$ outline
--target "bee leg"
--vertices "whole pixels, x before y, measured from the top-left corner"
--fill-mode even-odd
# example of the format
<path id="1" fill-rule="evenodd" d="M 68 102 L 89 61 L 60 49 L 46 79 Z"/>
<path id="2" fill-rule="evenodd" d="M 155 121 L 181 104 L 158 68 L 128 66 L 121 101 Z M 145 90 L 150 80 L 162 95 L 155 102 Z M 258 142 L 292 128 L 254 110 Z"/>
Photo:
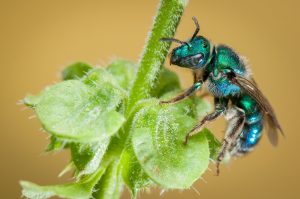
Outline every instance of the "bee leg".
<path id="1" fill-rule="evenodd" d="M 189 137 L 190 137 L 195 134 L 197 133 L 208 123 L 214 120 L 220 116 L 224 111 L 225 110 L 215 110 L 214 112 L 205 116 L 195 127 L 191 130 L 187 134 L 184 141 L 185 146 L 188 142 Z"/>
<path id="2" fill-rule="evenodd" d="M 216 163 L 216 169 L 217 167 L 216 175 L 220 175 L 218 174 L 220 173 L 219 166 L 225 155 L 231 148 L 232 150 L 232 145 L 236 143 L 236 141 L 238 138 L 244 125 L 245 119 L 245 114 L 243 110 L 239 108 L 235 107 L 234 107 L 226 113 L 226 118 L 229 122 L 228 128 L 222 143 L 222 146 L 217 158 Z"/>
<path id="3" fill-rule="evenodd" d="M 177 96 L 169 100 L 164 101 L 160 101 L 160 104 L 171 104 L 179 102 L 185 99 L 193 94 L 193 93 L 201 88 L 203 84 L 203 81 L 202 80 L 198 80 L 197 82 L 193 84 L 193 86 L 188 89 L 184 92 Z"/>
<path id="4" fill-rule="evenodd" d="M 198 70 L 194 70 L 192 71 L 193 77 L 193 82 L 194 84 L 200 80 L 202 79 L 203 74 L 204 73 Z"/>
<path id="5" fill-rule="evenodd" d="M 216 119 L 223 114 L 226 109 L 227 103 L 228 105 L 228 100 L 224 99 L 215 98 L 215 111 L 207 115 L 191 130 L 187 134 L 185 138 L 184 144 L 187 144 L 188 142 L 189 137 L 197 133 L 206 125 L 210 122 Z"/>

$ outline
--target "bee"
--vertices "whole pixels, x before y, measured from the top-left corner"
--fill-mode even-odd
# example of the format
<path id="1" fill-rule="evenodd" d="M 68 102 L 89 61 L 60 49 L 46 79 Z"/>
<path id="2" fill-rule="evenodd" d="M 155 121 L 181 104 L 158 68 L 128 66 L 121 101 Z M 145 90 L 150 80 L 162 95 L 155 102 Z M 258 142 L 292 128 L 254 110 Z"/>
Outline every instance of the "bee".
<path id="1" fill-rule="evenodd" d="M 194 80 L 194 84 L 188 89 L 179 95 L 169 100 L 159 102 L 162 104 L 169 104 L 176 103 L 187 98 L 203 87 L 205 86 L 208 91 L 214 98 L 214 111 L 206 116 L 193 128 L 187 133 L 184 143 L 187 144 L 189 137 L 197 133 L 209 123 L 221 116 L 224 116 L 228 123 L 228 125 L 220 150 L 216 159 L 217 175 L 219 175 L 219 166 L 225 155 L 230 157 L 241 156 L 253 150 L 261 138 L 263 127 L 268 127 L 267 132 L 269 138 L 272 144 L 276 145 L 278 141 L 278 132 L 283 132 L 273 109 L 268 100 L 260 90 L 251 75 L 249 67 L 243 57 L 239 55 L 231 48 L 225 45 L 213 45 L 209 40 L 202 36 L 197 35 L 200 29 L 197 19 L 193 17 L 196 28 L 191 38 L 187 41 L 183 41 L 173 38 L 161 38 L 161 41 L 179 43 L 180 45 L 171 51 L 170 63 L 182 67 L 192 69 Z"/>

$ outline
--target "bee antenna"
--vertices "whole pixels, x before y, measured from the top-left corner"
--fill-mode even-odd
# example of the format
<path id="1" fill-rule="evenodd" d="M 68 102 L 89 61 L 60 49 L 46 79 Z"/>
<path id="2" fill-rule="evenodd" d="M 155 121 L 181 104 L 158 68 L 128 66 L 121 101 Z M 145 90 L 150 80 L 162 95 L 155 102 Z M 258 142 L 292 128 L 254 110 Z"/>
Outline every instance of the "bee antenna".
<path id="1" fill-rule="evenodd" d="M 188 45 L 188 43 L 183 41 L 177 40 L 179 39 L 171 38 L 161 38 L 160 41 L 169 42 L 176 42 L 176 43 Z"/>
<path id="2" fill-rule="evenodd" d="M 193 35 L 191 39 L 191 41 L 195 38 L 200 30 L 200 26 L 197 19 L 195 19 L 197 18 L 193 16 L 192 19 L 194 21 L 196 28 Z"/>

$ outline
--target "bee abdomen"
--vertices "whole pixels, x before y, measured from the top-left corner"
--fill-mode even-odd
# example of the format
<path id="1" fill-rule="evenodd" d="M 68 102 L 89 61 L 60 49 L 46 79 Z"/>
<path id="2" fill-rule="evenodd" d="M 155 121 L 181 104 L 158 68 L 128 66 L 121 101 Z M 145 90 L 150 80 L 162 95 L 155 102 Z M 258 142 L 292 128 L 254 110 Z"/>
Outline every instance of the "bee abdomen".
<path id="1" fill-rule="evenodd" d="M 259 141 L 261 137 L 263 126 L 263 120 L 262 113 L 259 107 L 259 106 L 250 96 L 246 95 L 242 95 L 238 101 L 237 106 L 244 110 L 246 119 L 244 126 L 238 140 L 237 147 L 237 152 L 240 153 L 246 153 L 250 151 L 256 146 Z"/>
<path id="2" fill-rule="evenodd" d="M 261 120 L 257 122 L 250 124 L 246 123 L 244 126 L 238 142 L 239 142 L 238 146 L 238 152 L 241 153 L 245 153 L 251 151 L 257 144 L 261 137 L 261 136 L 263 125 Z"/>

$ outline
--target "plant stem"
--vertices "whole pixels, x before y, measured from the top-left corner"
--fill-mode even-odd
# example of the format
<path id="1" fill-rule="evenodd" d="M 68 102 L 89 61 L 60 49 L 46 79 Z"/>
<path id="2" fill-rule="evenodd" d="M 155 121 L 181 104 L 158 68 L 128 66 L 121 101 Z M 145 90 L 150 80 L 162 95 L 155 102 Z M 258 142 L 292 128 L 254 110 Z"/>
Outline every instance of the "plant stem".
<path id="1" fill-rule="evenodd" d="M 183 13 L 184 9 L 188 2 L 188 0 L 161 0 L 157 14 L 154 20 L 152 28 L 149 35 L 139 63 L 139 68 L 132 88 L 130 94 L 127 108 L 126 109 L 126 116 L 128 116 L 136 102 L 142 99 L 149 98 L 151 90 L 155 86 L 158 74 L 164 62 L 168 52 L 171 44 L 167 42 L 161 42 L 160 38 L 166 37 L 171 38 L 174 36 L 175 32 L 180 20 Z"/>
<path id="2" fill-rule="evenodd" d="M 124 127 L 125 132 L 121 133 L 120 132 L 120 136 L 114 136 L 111 141 L 109 147 L 114 148 L 114 152 L 113 156 L 118 157 L 122 152 L 125 144 L 128 138 L 128 131 L 125 130 L 129 126 L 131 125 L 132 117 L 130 120 L 130 114 L 133 110 L 134 106 L 137 101 L 150 97 L 151 89 L 155 86 L 156 82 L 157 76 L 164 62 L 169 49 L 171 44 L 169 43 L 158 41 L 163 37 L 173 37 L 188 0 L 161 0 L 157 14 L 154 20 L 153 26 L 148 38 L 141 58 L 139 62 L 139 68 L 132 88 L 130 94 L 125 114 L 127 118 L 127 122 L 125 123 Z"/>

